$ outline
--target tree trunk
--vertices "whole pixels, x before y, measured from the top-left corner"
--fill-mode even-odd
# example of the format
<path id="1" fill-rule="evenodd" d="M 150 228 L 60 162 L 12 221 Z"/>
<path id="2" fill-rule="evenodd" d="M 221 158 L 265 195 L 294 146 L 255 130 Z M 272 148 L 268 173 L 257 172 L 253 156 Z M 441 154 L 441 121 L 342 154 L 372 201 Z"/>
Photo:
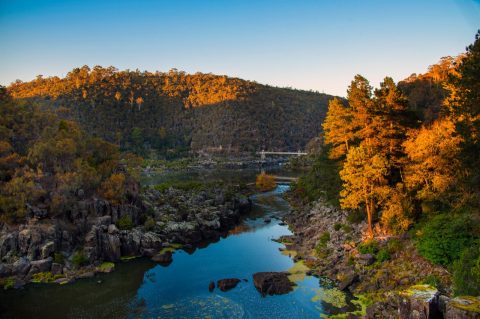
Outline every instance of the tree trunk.
<path id="1" fill-rule="evenodd" d="M 367 213 L 368 228 L 369 238 L 372 239 L 373 239 L 374 236 L 372 222 L 373 210 L 373 206 L 370 200 L 366 203 Z"/>

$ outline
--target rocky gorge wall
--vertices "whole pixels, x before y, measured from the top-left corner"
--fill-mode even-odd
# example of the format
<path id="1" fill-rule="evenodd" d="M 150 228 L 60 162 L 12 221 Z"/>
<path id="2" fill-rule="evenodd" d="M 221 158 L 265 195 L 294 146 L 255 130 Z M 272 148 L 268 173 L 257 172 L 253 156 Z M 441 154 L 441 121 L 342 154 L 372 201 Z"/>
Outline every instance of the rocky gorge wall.
<path id="1" fill-rule="evenodd" d="M 191 247 L 200 241 L 211 240 L 221 236 L 223 232 L 236 224 L 242 215 L 250 210 L 251 202 L 247 197 L 238 194 L 228 195 L 223 188 L 187 191 L 172 188 L 161 191 L 149 188 L 132 204 L 113 205 L 105 200 L 95 199 L 78 202 L 74 209 L 60 216 L 47 218 L 46 214 L 31 214 L 24 225 L 12 225 L 2 224 L 0 230 L 0 278 L 7 278 L 18 287 L 30 281 L 39 273 L 49 273 L 48 277 L 62 282 L 71 281 L 86 274 L 87 276 L 96 271 L 101 263 L 106 261 L 115 262 L 123 258 L 143 256 L 153 257 L 155 260 L 168 262 L 171 258 L 171 247 Z"/>

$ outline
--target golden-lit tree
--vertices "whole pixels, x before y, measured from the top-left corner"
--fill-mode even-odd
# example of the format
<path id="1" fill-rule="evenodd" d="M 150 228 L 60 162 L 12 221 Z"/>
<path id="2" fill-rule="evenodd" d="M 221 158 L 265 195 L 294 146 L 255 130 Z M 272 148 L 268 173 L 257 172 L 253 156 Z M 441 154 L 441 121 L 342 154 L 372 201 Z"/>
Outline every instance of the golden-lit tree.
<path id="1" fill-rule="evenodd" d="M 340 159 L 344 157 L 348 151 L 355 134 L 353 126 L 353 114 L 352 110 L 344 105 L 338 98 L 335 98 L 329 102 L 328 112 L 322 125 L 325 136 L 325 143 L 331 145 L 332 147 L 329 154 L 330 158 L 335 159 Z"/>
<path id="2" fill-rule="evenodd" d="M 275 178 L 272 176 L 265 173 L 262 173 L 256 176 L 256 185 L 257 189 L 263 192 L 271 190 L 275 188 L 276 186 Z"/>
<path id="3" fill-rule="evenodd" d="M 342 207 L 355 209 L 364 208 L 367 214 L 369 236 L 373 238 L 373 217 L 376 209 L 389 195 L 390 189 L 387 185 L 388 163 L 386 159 L 380 155 L 370 155 L 364 146 L 350 148 L 346 160 L 340 173 L 340 176 L 343 182 L 343 188 L 340 194 L 341 198 L 340 202 Z"/>
<path id="4" fill-rule="evenodd" d="M 442 120 L 438 120 L 428 127 L 423 127 L 419 130 L 411 132 L 409 138 L 404 143 L 405 151 L 409 160 L 405 168 L 405 183 L 411 189 L 416 191 L 419 199 L 431 200 L 438 199 L 448 190 L 455 185 L 462 172 L 460 159 L 461 145 L 463 138 L 457 134 L 454 122 L 447 118 Z"/>

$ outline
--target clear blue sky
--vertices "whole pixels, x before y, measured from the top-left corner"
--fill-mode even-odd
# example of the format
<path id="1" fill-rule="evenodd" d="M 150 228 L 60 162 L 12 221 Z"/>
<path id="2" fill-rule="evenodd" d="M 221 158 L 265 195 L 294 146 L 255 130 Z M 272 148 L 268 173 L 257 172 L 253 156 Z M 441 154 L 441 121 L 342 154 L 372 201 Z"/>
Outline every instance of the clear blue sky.
<path id="1" fill-rule="evenodd" d="M 420 73 L 443 56 L 459 54 L 473 41 L 476 30 L 480 28 L 480 0 L 405 0 L 401 1 L 379 0 L 306 1 L 298 0 L 222 0 L 150 0 L 112 1 L 108 0 L 44 1 L 0 0 L 0 83 L 6 85 L 17 79 L 30 80 L 39 74 L 63 76 L 74 67 L 88 65 L 114 66 L 120 69 L 131 69 L 167 71 L 172 68 L 193 72 L 209 72 L 239 77 L 273 85 L 317 90 L 344 96 L 346 88 L 356 73 L 366 76 L 375 86 L 388 74 L 398 81 L 414 72 Z"/>

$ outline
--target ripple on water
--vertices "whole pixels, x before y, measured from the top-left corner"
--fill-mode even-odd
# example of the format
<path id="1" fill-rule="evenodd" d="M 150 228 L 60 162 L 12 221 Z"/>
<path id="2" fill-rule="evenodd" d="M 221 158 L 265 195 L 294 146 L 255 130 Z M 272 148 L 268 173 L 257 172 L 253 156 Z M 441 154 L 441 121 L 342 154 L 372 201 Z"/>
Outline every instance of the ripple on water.
<path id="1" fill-rule="evenodd" d="M 209 296 L 202 296 L 183 299 L 173 304 L 164 304 L 160 306 L 149 306 L 149 313 L 154 315 L 159 318 L 189 318 L 194 319 L 199 318 L 203 319 L 210 318 L 224 318 L 239 319 L 244 318 L 245 314 L 243 307 L 238 303 L 228 298 L 218 295 L 213 295 Z"/>

